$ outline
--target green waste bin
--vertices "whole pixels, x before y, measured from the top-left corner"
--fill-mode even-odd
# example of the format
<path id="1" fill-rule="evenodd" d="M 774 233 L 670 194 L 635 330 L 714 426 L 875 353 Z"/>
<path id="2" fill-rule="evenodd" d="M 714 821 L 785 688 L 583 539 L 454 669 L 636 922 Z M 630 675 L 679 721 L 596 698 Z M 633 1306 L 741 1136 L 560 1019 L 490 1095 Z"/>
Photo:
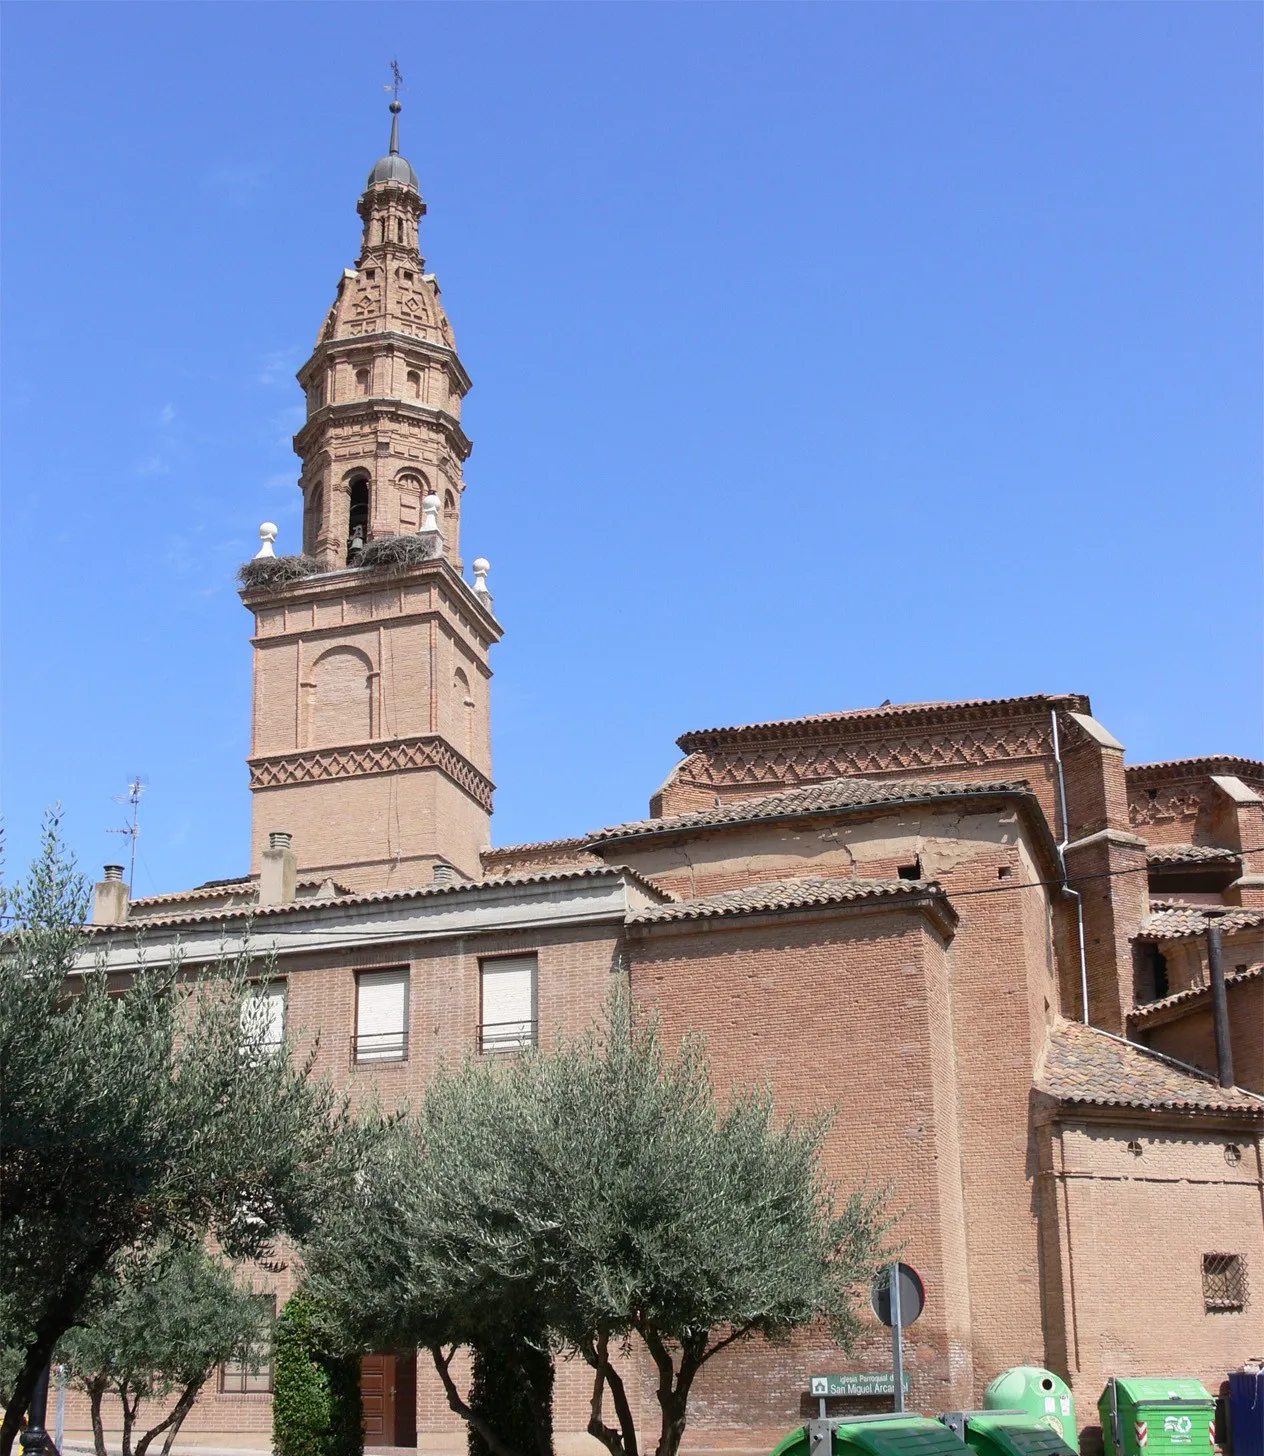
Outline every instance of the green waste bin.
<path id="1" fill-rule="evenodd" d="M 967 1456 L 963 1442 L 939 1421 L 907 1413 L 848 1418 L 843 1417 L 811 1422 L 788 1433 L 774 1449 L 772 1456 Z M 824 1436 L 827 1430 L 831 1438 L 829 1451 L 825 1450 Z"/>
<path id="2" fill-rule="evenodd" d="M 993 1410 L 948 1412 L 939 1419 L 965 1441 L 966 1445 L 980 1456 L 1073 1456 L 1073 1448 L 1041 1418 L 1020 1410 Z"/>
<path id="3" fill-rule="evenodd" d="M 986 1410 L 1019 1410 L 1031 1416 L 1056 1434 L 1078 1452 L 1078 1433 L 1073 1396 L 1068 1385 L 1055 1373 L 1042 1367 L 1020 1366 L 1010 1368 L 994 1378 L 984 1391 L 983 1406 Z"/>
<path id="4" fill-rule="evenodd" d="M 1214 1448 L 1215 1400 L 1199 1381 L 1190 1377 L 1111 1378 L 1098 1402 L 1106 1456 L 1132 1456 L 1207 1456 Z"/>

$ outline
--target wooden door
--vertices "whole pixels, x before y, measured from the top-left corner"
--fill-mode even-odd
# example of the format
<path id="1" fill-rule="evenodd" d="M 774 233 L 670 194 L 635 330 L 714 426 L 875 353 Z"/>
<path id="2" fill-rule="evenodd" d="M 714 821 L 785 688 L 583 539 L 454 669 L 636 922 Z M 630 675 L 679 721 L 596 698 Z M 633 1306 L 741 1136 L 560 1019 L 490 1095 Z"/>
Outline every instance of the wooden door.
<path id="1" fill-rule="evenodd" d="M 366 1446 L 393 1446 L 395 1442 L 396 1403 L 395 1358 L 391 1353 L 364 1355 L 361 1360 L 360 1386 L 363 1410 L 363 1427 Z"/>

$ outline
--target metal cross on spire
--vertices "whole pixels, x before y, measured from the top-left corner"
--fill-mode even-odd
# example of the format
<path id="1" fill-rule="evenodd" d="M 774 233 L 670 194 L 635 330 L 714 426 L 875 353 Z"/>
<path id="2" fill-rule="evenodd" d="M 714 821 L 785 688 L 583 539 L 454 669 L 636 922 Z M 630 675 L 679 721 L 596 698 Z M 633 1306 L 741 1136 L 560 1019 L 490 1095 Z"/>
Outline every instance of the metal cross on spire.
<path id="1" fill-rule="evenodd" d="M 401 109 L 401 104 L 398 98 L 399 89 L 402 83 L 402 75 L 396 59 L 391 61 L 392 83 L 383 87 L 392 93 L 392 99 L 388 106 L 392 116 L 391 133 L 389 147 L 389 151 L 392 156 L 398 154 L 398 115 Z"/>

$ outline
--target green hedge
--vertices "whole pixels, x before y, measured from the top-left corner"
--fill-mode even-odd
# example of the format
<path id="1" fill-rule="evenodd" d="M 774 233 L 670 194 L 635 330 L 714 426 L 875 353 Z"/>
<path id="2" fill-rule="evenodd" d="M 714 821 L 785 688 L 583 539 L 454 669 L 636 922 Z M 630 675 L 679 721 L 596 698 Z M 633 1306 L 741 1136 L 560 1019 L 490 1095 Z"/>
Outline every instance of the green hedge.
<path id="1" fill-rule="evenodd" d="M 472 1410 L 483 1419 L 509 1447 L 520 1453 L 534 1453 L 545 1456 L 552 1451 L 554 1367 L 543 1338 L 539 1343 L 509 1336 L 503 1343 L 487 1342 L 474 1348 L 469 1403 Z M 467 1429 L 468 1456 L 491 1456 L 490 1448 L 471 1424 Z M 534 1392 L 534 1402 L 529 1399 L 523 1384 L 524 1376 Z M 538 1423 L 532 1408 L 533 1402 L 540 1414 Z"/>
<path id="2" fill-rule="evenodd" d="M 292 1296 L 278 1315 L 274 1332 L 273 1450 L 276 1456 L 363 1456 L 363 1431 L 358 1358 L 332 1355 L 324 1349 L 320 1333 L 319 1306 L 310 1296 L 300 1292 Z"/>

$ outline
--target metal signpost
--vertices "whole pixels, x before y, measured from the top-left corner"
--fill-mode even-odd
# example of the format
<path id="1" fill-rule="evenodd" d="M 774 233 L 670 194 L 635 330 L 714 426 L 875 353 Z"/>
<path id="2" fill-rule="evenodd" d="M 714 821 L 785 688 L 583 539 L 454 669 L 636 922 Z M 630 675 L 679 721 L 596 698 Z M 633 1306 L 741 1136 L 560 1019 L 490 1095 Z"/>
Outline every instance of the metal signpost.
<path id="1" fill-rule="evenodd" d="M 902 1263 L 894 1263 L 875 1277 L 871 1286 L 871 1306 L 878 1319 L 892 1329 L 892 1389 L 895 1412 L 903 1412 L 906 1381 L 903 1370 L 903 1330 L 914 1323 L 924 1309 L 925 1291 L 921 1278 L 912 1267 Z"/>

